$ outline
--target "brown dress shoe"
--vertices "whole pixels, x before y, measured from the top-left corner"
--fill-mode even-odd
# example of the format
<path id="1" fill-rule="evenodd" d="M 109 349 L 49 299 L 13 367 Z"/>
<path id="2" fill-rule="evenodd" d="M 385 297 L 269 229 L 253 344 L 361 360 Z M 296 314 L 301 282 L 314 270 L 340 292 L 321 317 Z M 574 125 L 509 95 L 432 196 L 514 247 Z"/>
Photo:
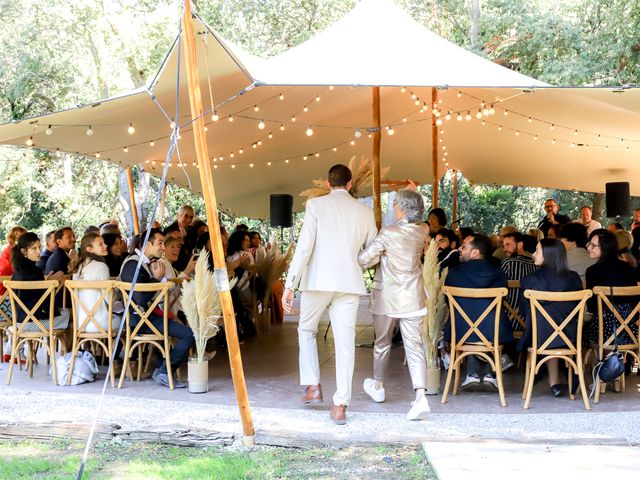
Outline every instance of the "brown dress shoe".
<path id="1" fill-rule="evenodd" d="M 306 404 L 317 404 L 323 402 L 323 397 L 320 384 L 316 385 L 312 385 L 307 387 L 305 393 L 303 397 L 303 402 Z"/>
<path id="2" fill-rule="evenodd" d="M 347 422 L 346 415 L 346 411 L 347 405 L 332 405 L 330 415 L 330 419 L 337 425 L 345 425 Z"/>

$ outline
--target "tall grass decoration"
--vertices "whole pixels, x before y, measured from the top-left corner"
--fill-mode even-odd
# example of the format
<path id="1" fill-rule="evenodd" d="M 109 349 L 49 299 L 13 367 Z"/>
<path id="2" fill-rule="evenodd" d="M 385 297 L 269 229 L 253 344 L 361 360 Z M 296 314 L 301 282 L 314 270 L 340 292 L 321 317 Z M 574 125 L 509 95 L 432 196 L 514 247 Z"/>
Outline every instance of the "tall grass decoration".
<path id="1" fill-rule="evenodd" d="M 426 301 L 427 313 L 423 322 L 423 336 L 427 368 L 435 368 L 439 367 L 438 360 L 438 344 L 447 311 L 442 289 L 447 272 L 447 270 L 443 271 L 441 276 L 439 271 L 438 252 L 436 241 L 432 239 L 425 252 L 423 270 L 423 276 L 424 286 L 427 297 Z"/>

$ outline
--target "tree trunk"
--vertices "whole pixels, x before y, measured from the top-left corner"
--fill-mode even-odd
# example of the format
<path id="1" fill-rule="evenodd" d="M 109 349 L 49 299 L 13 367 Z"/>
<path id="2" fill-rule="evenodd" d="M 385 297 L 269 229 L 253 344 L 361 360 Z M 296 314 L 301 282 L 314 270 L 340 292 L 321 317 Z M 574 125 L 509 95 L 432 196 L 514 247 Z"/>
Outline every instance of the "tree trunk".
<path id="1" fill-rule="evenodd" d="M 470 33 L 471 47 L 473 51 L 477 51 L 479 48 L 479 32 L 480 10 L 480 5 L 479 0 L 471 0 L 470 13 Z"/>

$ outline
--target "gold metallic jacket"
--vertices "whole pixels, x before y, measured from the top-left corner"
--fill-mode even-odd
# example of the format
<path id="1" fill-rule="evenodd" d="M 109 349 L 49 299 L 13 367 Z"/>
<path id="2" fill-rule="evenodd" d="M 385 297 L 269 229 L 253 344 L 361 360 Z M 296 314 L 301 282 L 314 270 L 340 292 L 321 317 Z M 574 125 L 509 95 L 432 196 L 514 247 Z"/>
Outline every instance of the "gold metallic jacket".
<path id="1" fill-rule="evenodd" d="M 421 257 L 423 253 L 426 233 L 421 227 L 403 220 L 396 224 L 382 228 L 376 237 L 358 256 L 359 264 L 363 267 L 368 268 L 380 262 L 379 268 L 382 274 L 382 302 L 384 314 L 391 317 L 419 311 L 424 308 L 426 299 L 423 282 Z M 374 284 L 374 288 L 381 287 Z"/>

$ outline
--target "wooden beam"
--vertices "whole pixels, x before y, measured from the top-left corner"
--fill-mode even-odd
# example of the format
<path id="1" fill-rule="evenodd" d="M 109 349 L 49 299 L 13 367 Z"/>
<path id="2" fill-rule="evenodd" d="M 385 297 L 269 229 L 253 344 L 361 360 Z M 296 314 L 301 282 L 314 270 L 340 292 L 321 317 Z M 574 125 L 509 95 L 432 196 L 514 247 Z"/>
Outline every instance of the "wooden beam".
<path id="1" fill-rule="evenodd" d="M 238 340 L 234 310 L 228 284 L 226 264 L 221 239 L 218 212 L 213 179 L 213 175 L 204 128 L 203 110 L 196 51 L 195 39 L 192 22 L 191 0 L 186 0 L 182 22 L 182 31 L 191 114 L 193 122 L 193 131 L 195 148 L 211 240 L 211 245 L 217 282 L 223 314 L 231 371 L 243 428 L 244 444 L 251 447 L 255 442 L 255 434 L 246 386 Z"/>
<path id="2" fill-rule="evenodd" d="M 135 196 L 135 191 L 134 187 L 132 174 L 131 167 L 125 169 L 127 177 L 130 201 L 132 218 L 134 232 L 135 236 L 140 234 L 140 227 Z"/>
<path id="3" fill-rule="evenodd" d="M 380 229 L 382 222 L 380 172 L 381 123 L 380 94 L 380 87 L 372 87 L 372 108 L 373 126 L 375 130 L 373 134 L 372 160 L 373 182 L 373 206 L 374 216 L 377 228 Z"/>
<path id="4" fill-rule="evenodd" d="M 456 169 L 452 170 L 453 178 L 453 196 L 452 217 L 452 225 L 456 224 L 458 216 L 458 173 Z"/>
<path id="5" fill-rule="evenodd" d="M 432 177 L 432 204 L 431 208 L 435 208 L 438 207 L 439 180 L 438 171 L 438 128 L 436 124 L 436 117 L 433 111 L 433 105 L 437 105 L 438 97 L 436 88 L 432 86 L 431 93 L 432 126 L 432 153 L 431 157 Z"/>

